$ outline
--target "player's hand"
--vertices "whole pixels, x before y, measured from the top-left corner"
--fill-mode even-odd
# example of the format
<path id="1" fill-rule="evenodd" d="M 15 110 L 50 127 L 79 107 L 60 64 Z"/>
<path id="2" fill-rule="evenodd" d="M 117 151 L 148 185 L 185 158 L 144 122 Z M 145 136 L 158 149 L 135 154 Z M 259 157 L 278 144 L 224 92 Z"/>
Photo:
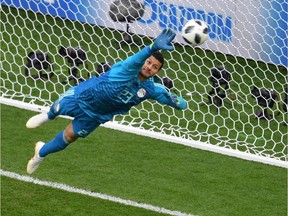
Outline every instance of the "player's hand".
<path id="1" fill-rule="evenodd" d="M 174 48 L 172 44 L 171 43 L 175 37 L 176 35 L 176 33 L 169 29 L 164 29 L 160 35 L 155 39 L 154 43 L 150 45 L 151 50 L 154 52 L 160 50 L 167 50 L 172 51 Z"/>
<path id="2" fill-rule="evenodd" d="M 171 94 L 170 97 L 173 103 L 177 104 L 178 106 L 180 104 L 180 100 L 179 99 L 175 94 Z"/>
<path id="3" fill-rule="evenodd" d="M 171 100 L 174 105 L 171 105 L 174 107 L 179 110 L 183 110 L 186 109 L 188 104 L 187 103 L 182 97 L 178 97 L 178 96 L 174 94 L 170 94 L 170 96 L 169 96 Z"/>

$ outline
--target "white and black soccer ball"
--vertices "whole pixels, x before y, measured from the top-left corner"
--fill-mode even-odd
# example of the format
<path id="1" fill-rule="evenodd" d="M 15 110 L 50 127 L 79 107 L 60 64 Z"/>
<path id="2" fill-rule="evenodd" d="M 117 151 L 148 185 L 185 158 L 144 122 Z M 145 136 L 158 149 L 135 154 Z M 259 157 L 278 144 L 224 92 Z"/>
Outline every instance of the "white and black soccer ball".
<path id="1" fill-rule="evenodd" d="M 191 19 L 193 20 L 190 20 L 183 26 L 182 31 L 182 36 L 185 41 L 193 46 L 197 46 L 203 44 L 208 38 L 208 26 L 204 21 L 195 19 Z"/>

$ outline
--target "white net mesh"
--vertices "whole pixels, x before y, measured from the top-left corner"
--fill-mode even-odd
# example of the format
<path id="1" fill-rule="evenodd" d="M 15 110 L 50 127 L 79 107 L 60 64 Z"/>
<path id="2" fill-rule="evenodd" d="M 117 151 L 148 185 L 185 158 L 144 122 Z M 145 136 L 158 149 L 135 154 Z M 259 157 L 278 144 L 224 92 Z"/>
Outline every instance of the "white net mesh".
<path id="1" fill-rule="evenodd" d="M 192 140 L 202 141 L 204 145 L 213 145 L 286 161 L 287 149 L 287 109 L 284 98 L 287 102 L 287 37 L 285 32 L 287 28 L 287 5 L 282 1 L 194 1 L 188 4 L 185 0 L 173 1 L 158 1 L 154 0 L 138 1 L 103 1 L 13 1 L 3 0 L 1 11 L 1 96 L 3 97 L 44 106 L 49 106 L 62 93 L 70 87 L 91 76 L 98 75 L 96 71 L 100 63 L 109 62 L 113 63 L 126 58 L 152 42 L 151 38 L 159 34 L 164 27 L 169 27 L 178 33 L 174 44 L 175 50 L 171 52 L 163 52 L 166 61 L 159 80 L 166 76 L 173 81 L 173 91 L 187 100 L 190 106 L 184 111 L 177 111 L 169 107 L 165 107 L 153 101 L 147 101 L 131 110 L 127 116 L 115 116 L 114 120 L 122 124 Z M 209 24 L 209 40 L 200 47 L 194 48 L 184 42 L 180 34 L 181 28 L 186 21 L 193 18 L 201 19 Z M 213 83 L 210 78 L 213 69 L 223 65 L 231 75 L 227 89 L 224 85 L 220 85 L 220 89 L 217 93 L 219 80 Z M 87 55 L 82 57 L 81 50 Z M 131 9 L 127 17 L 127 8 Z M 254 96 L 251 91 L 254 86 Z M 75 58 L 81 61 L 76 63 Z M 42 61 L 38 62 L 42 55 Z"/>

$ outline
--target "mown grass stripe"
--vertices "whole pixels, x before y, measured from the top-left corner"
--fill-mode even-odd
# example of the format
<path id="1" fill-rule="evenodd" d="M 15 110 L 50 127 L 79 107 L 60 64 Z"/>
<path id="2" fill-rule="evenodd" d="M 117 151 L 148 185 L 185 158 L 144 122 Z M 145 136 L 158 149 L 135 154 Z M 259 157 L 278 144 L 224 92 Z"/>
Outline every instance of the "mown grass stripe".
<path id="1" fill-rule="evenodd" d="M 121 198 L 108 195 L 100 193 L 93 192 L 78 188 L 72 187 L 71 186 L 55 182 L 44 181 L 28 176 L 21 175 L 13 172 L 7 171 L 5 171 L 1 169 L 0 172 L 1 176 L 5 176 L 11 178 L 21 181 L 27 182 L 35 184 L 49 187 L 59 189 L 65 191 L 74 193 L 78 193 L 84 195 L 97 198 L 114 202 L 126 205 L 145 209 L 160 213 L 177 216 L 195 216 L 190 214 L 181 212 L 179 211 L 175 211 L 160 207 L 151 205 L 150 204 L 140 203 L 130 200 L 126 200 Z"/>

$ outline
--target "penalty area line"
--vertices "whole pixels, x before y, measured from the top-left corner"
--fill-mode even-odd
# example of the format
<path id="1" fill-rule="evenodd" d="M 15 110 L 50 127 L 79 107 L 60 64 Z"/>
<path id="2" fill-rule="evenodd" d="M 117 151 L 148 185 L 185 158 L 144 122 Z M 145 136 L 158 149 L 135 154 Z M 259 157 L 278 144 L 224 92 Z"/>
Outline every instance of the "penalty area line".
<path id="1" fill-rule="evenodd" d="M 108 195 L 100 193 L 93 192 L 86 190 L 59 183 L 55 182 L 44 181 L 28 176 L 21 175 L 13 172 L 7 171 L 5 171 L 1 169 L 0 172 L 1 176 L 5 176 L 14 179 L 21 181 L 32 183 L 38 185 L 45 186 L 69 192 L 76 193 L 92 197 L 110 201 L 112 202 L 119 203 L 124 205 L 136 207 L 152 211 L 169 215 L 180 216 L 195 216 L 190 214 L 178 211 L 171 210 L 164 208 L 134 201 L 130 200 L 126 200 L 121 198 Z"/>

